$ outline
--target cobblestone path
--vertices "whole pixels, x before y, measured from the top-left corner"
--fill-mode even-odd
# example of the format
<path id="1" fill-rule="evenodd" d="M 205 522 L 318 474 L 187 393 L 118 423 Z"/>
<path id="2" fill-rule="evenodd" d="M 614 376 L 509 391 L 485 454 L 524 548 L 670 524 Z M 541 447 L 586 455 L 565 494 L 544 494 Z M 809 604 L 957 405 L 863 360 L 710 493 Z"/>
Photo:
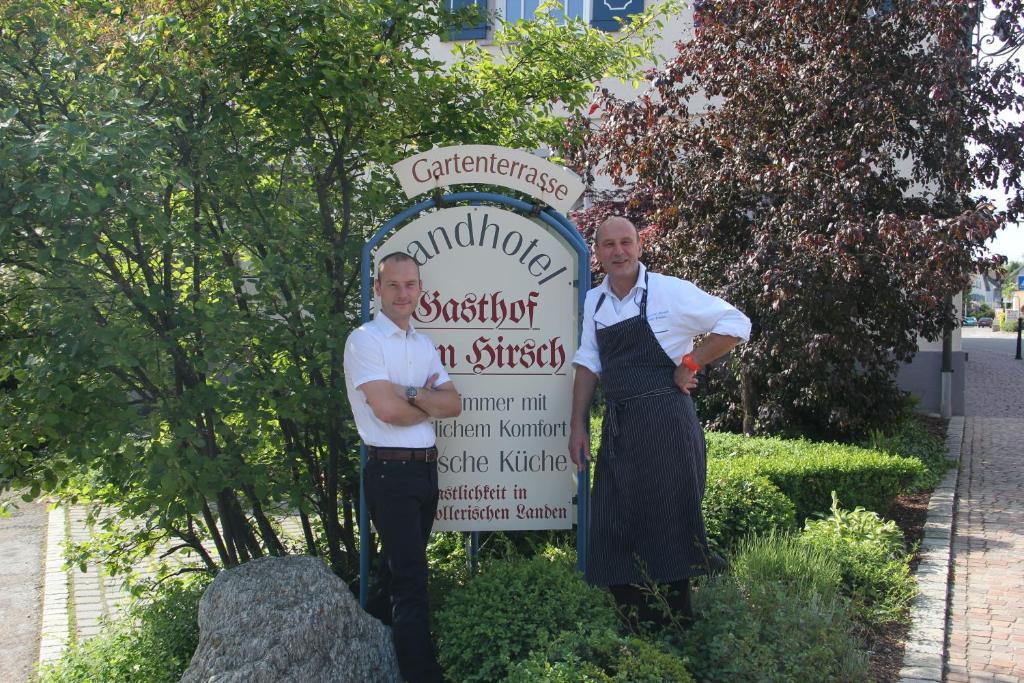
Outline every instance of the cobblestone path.
<path id="1" fill-rule="evenodd" d="M 945 679 L 951 683 L 971 681 L 1024 681 L 1024 361 L 1014 360 L 1015 337 L 980 331 L 963 339 L 963 348 L 969 352 L 965 431 L 958 490 L 953 545 L 953 579 L 947 631 L 948 653 Z"/>

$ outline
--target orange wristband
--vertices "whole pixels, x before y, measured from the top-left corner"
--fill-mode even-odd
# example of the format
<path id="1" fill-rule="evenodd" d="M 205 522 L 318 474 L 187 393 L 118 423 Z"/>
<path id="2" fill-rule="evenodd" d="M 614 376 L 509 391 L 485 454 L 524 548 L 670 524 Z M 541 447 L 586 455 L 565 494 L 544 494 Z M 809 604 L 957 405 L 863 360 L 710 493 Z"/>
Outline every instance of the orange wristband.
<path id="1" fill-rule="evenodd" d="M 702 366 L 696 362 L 690 353 L 684 355 L 681 359 L 681 363 L 686 367 L 693 372 L 699 372 Z"/>

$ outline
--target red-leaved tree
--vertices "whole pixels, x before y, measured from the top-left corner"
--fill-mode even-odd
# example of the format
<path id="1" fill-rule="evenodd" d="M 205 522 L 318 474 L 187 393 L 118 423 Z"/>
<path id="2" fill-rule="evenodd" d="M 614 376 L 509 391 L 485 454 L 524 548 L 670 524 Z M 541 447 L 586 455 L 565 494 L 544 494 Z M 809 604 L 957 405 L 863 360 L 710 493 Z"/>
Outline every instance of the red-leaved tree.
<path id="1" fill-rule="evenodd" d="M 1000 111 L 1022 107 L 1022 77 L 1018 67 L 979 64 L 971 50 L 975 3 L 954 0 L 922 2 L 761 0 L 700 3 L 695 38 L 677 44 L 675 57 L 648 74 L 650 89 L 629 102 L 603 92 L 597 100 L 602 119 L 573 118 L 566 155 L 584 175 L 607 174 L 619 190 L 596 195 L 593 206 L 575 217 L 585 233 L 611 213 L 626 213 L 644 230 L 646 263 L 654 268 L 683 277 L 739 306 L 752 320 L 752 338 L 712 374 L 701 408 L 712 426 L 754 433 L 797 433 L 826 438 L 852 438 L 895 417 L 903 401 L 893 374 L 917 349 L 918 334 L 935 339 L 956 319 L 950 297 L 963 290 L 972 270 L 998 263 L 984 255 L 983 244 L 1003 222 L 1021 212 L 1021 124 L 1000 118 Z M 995 213 L 987 202 L 969 196 L 979 185 L 991 187 L 1002 181 L 1012 194 L 1008 215 Z"/>

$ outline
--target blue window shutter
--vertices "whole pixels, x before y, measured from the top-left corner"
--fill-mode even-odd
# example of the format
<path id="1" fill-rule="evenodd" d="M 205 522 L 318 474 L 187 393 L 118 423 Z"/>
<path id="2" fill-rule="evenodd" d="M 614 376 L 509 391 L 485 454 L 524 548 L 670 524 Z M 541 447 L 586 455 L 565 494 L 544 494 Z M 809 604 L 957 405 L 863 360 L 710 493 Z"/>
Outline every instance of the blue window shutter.
<path id="1" fill-rule="evenodd" d="M 473 40 L 486 38 L 488 27 L 485 19 L 481 18 L 476 25 L 453 26 L 448 33 L 442 36 L 442 39 L 447 41 L 458 40 Z M 487 9 L 487 0 L 444 0 L 448 9 L 455 11 L 468 7 L 477 6 L 480 13 L 483 14 Z"/>
<path id="2" fill-rule="evenodd" d="M 591 25 L 595 28 L 611 32 L 619 30 L 621 24 L 617 19 L 625 20 L 629 16 L 640 13 L 643 9 L 644 0 L 592 0 L 592 8 Z"/>

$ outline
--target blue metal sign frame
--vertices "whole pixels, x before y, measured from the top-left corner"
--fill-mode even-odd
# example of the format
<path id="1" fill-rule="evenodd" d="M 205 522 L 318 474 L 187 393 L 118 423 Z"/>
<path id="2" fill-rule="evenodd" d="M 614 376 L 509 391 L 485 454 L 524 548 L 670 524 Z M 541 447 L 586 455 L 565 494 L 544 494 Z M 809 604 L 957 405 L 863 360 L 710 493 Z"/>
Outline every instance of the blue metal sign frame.
<path id="1" fill-rule="evenodd" d="M 456 192 L 422 201 L 400 212 L 376 231 L 361 249 L 361 321 L 369 321 L 371 270 L 371 252 L 391 232 L 422 212 L 437 207 L 445 207 L 461 203 L 476 205 L 484 203 L 510 207 L 526 215 L 537 217 L 563 237 L 576 252 L 578 257 L 577 286 L 580 318 L 577 322 L 577 341 L 581 331 L 585 297 L 590 288 L 590 250 L 574 225 L 564 214 L 547 207 L 538 209 L 537 205 L 515 198 L 495 193 L 481 192 Z M 363 490 L 363 473 L 367 457 L 365 444 L 360 444 L 360 493 L 359 516 L 360 544 L 360 604 L 365 607 L 368 594 L 369 555 L 369 517 Z M 585 571 L 587 536 L 590 520 L 589 499 L 589 461 L 584 471 L 577 476 L 577 569 L 581 572 Z M 472 532 L 471 547 L 474 554 L 478 546 L 478 532 Z"/>

